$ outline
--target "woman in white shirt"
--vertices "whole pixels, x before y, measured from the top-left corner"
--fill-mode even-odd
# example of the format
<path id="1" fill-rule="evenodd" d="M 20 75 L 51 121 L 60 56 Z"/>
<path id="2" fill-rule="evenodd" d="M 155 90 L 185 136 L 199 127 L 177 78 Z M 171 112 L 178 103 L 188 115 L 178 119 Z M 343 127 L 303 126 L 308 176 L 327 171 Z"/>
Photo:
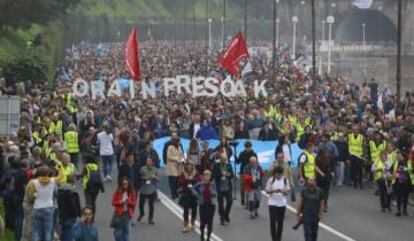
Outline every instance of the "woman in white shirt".
<path id="1" fill-rule="evenodd" d="M 280 241 L 282 237 L 283 225 L 285 215 L 285 211 L 287 203 L 287 196 L 290 190 L 289 181 L 286 177 L 283 176 L 283 167 L 276 167 L 273 171 L 272 175 L 269 179 L 266 185 L 266 192 L 269 196 L 268 200 L 270 221 L 271 236 L 273 241 Z"/>

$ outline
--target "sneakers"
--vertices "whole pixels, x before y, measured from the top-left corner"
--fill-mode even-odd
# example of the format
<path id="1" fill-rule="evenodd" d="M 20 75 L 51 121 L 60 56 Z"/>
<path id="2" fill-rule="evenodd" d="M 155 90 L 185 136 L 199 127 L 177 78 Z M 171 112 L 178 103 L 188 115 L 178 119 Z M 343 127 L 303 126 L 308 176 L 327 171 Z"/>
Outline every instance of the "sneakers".
<path id="1" fill-rule="evenodd" d="M 140 222 L 145 215 L 144 214 L 140 214 L 138 218 L 137 217 L 137 222 Z"/>
<path id="2" fill-rule="evenodd" d="M 110 175 L 107 175 L 105 178 L 107 181 L 112 182 L 113 181 Z"/>
<path id="3" fill-rule="evenodd" d="M 149 220 L 148 223 L 151 225 L 155 225 L 154 221 L 153 220 Z"/>

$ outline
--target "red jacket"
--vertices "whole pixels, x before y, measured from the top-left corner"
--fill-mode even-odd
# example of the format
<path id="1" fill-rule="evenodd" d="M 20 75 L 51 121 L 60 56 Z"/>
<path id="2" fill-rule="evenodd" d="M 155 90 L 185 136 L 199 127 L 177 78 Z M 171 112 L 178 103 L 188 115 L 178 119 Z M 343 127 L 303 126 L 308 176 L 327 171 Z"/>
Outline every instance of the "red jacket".
<path id="1" fill-rule="evenodd" d="M 265 175 L 265 174 L 260 166 L 259 166 L 258 172 L 259 170 L 259 180 L 256 180 L 256 183 L 253 182 L 253 177 L 250 172 L 245 172 L 243 176 L 244 184 L 244 188 L 245 192 L 250 192 L 252 191 L 259 186 L 261 187 L 261 184 Z"/>
<path id="2" fill-rule="evenodd" d="M 117 190 L 113 195 L 112 204 L 114 206 L 116 215 L 121 216 L 123 213 L 123 207 L 122 196 L 123 196 L 122 192 Z M 137 199 L 136 195 L 134 191 L 128 193 L 127 210 L 128 208 L 128 215 L 131 219 L 134 215 L 135 207 L 137 200 Z"/>

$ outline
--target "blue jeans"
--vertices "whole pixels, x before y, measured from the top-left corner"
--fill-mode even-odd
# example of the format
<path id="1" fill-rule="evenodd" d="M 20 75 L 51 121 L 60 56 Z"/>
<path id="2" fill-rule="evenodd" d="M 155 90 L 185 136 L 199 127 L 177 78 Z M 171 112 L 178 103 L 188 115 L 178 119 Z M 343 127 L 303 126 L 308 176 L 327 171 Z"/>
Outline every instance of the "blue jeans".
<path id="1" fill-rule="evenodd" d="M 101 158 L 103 165 L 103 171 L 105 178 L 107 175 L 111 176 L 112 172 L 113 161 L 114 157 L 113 155 L 104 155 L 106 156 L 101 156 Z"/>
<path id="2" fill-rule="evenodd" d="M 23 208 L 18 208 L 15 210 L 14 217 L 14 232 L 15 238 L 16 240 L 20 240 L 22 235 L 23 221 L 24 216 L 23 212 Z"/>
<path id="3" fill-rule="evenodd" d="M 318 232 L 318 228 L 319 220 L 305 220 L 303 224 L 304 230 L 305 241 L 317 241 Z"/>
<path id="4" fill-rule="evenodd" d="M 72 230 L 74 225 L 76 221 L 76 218 L 70 218 L 70 219 L 63 221 L 62 220 L 61 227 L 61 233 L 60 237 L 61 241 L 72 241 L 73 239 L 73 235 Z"/>
<path id="5" fill-rule="evenodd" d="M 345 171 L 345 163 L 343 162 L 338 162 L 337 165 L 337 174 L 335 180 L 336 178 L 336 185 L 341 187 L 342 186 L 344 185 Z"/>
<path id="6" fill-rule="evenodd" d="M 130 225 L 130 221 L 129 219 L 127 225 L 122 227 L 116 228 L 114 228 L 114 233 L 115 241 L 129 241 Z"/>
<path id="7" fill-rule="evenodd" d="M 46 241 L 52 241 L 53 224 L 54 220 L 54 208 L 42 208 L 40 209 L 33 209 L 32 220 L 32 241 L 37 241 L 41 240 Z"/>

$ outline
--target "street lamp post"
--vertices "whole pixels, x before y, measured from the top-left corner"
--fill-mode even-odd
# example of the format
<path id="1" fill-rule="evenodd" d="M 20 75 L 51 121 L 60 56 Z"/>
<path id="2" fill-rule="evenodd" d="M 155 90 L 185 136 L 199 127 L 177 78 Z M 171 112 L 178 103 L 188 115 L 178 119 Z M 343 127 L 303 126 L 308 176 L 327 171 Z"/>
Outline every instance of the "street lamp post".
<path id="1" fill-rule="evenodd" d="M 276 25 L 277 9 L 277 5 L 279 1 L 280 0 L 274 0 L 273 3 L 273 39 L 272 46 L 273 44 L 272 53 L 272 71 L 274 74 L 276 62 Z"/>
<path id="2" fill-rule="evenodd" d="M 365 50 L 366 44 L 366 24 L 364 23 L 362 23 L 362 35 L 363 47 Z"/>
<path id="3" fill-rule="evenodd" d="M 328 64 L 327 73 L 330 74 L 331 72 L 331 56 L 332 38 L 332 24 L 333 24 L 335 20 L 333 16 L 328 16 L 327 18 L 327 22 L 329 26 L 329 30 L 328 35 L 329 39 L 328 46 Z"/>
<path id="4" fill-rule="evenodd" d="M 312 24 L 312 72 L 314 78 L 316 75 L 316 30 L 315 11 L 315 0 L 312 0 L 311 3 Z"/>
<path id="5" fill-rule="evenodd" d="M 402 0 L 398 0 L 398 27 L 397 46 L 397 53 L 396 80 L 396 86 L 397 102 L 399 103 L 401 100 L 401 53 L 402 33 Z"/>
<path id="6" fill-rule="evenodd" d="M 295 60 L 296 56 L 296 26 L 298 21 L 298 17 L 297 16 L 293 16 L 292 19 L 293 26 L 293 30 L 292 47 L 292 52 L 291 59 L 294 60 Z"/>
<path id="7" fill-rule="evenodd" d="M 326 21 L 324 20 L 322 20 L 322 31 L 321 46 L 324 46 L 325 40 L 325 27 Z M 321 75 L 322 75 L 322 54 L 320 54 L 319 65 L 318 74 Z"/>
<path id="8" fill-rule="evenodd" d="M 278 17 L 276 20 L 276 48 L 280 47 L 279 46 L 279 30 L 280 20 Z"/>
<path id="9" fill-rule="evenodd" d="M 212 34 L 211 28 L 212 20 L 210 17 L 208 20 L 208 47 L 209 55 L 211 54 L 212 40 L 211 34 Z"/>
<path id="10" fill-rule="evenodd" d="M 225 36 L 226 28 L 225 30 L 226 26 L 226 0 L 223 0 L 223 15 L 221 19 L 222 23 L 222 47 L 223 51 L 225 47 Z"/>
<path id="11" fill-rule="evenodd" d="M 244 34 L 245 40 L 247 43 L 247 0 L 244 0 Z"/>

